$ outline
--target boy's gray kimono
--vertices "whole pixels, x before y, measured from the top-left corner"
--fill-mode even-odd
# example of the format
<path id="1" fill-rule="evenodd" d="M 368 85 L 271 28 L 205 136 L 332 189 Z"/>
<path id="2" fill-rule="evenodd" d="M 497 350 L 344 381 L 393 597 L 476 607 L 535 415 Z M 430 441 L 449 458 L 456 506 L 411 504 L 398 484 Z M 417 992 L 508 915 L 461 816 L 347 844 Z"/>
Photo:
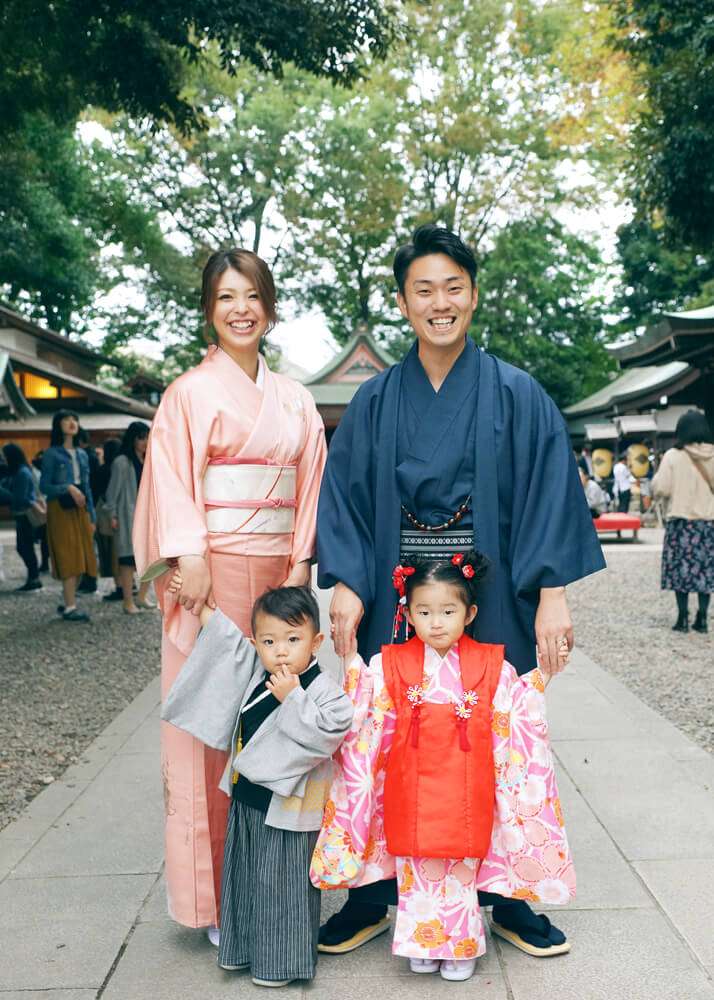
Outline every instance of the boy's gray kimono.
<path id="1" fill-rule="evenodd" d="M 332 756 L 349 730 L 353 713 L 351 700 L 328 675 L 321 673 L 307 688 L 295 687 L 259 727 L 247 745 L 228 765 L 220 787 L 230 796 L 232 774 L 238 771 L 252 782 L 269 789 L 273 793 L 265 820 L 267 825 L 293 831 L 319 830 L 332 778 Z M 162 719 L 188 732 L 211 747 L 225 749 L 235 746 L 240 712 L 265 672 L 253 646 L 231 620 L 217 609 L 206 626 L 200 633 L 192 651 L 171 688 L 162 709 Z"/>

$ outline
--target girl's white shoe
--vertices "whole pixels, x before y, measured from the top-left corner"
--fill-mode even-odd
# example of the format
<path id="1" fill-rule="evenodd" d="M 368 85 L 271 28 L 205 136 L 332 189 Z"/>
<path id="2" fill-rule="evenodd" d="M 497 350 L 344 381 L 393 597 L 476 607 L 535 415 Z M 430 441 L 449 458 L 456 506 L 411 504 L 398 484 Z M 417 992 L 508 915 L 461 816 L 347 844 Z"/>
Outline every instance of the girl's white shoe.
<path id="1" fill-rule="evenodd" d="M 411 971 L 418 974 L 435 973 L 439 970 L 441 962 L 436 959 L 432 959 L 410 958 L 409 961 Z"/>
<path id="2" fill-rule="evenodd" d="M 464 981 L 470 979 L 474 973 L 476 965 L 476 959 L 466 959 L 464 960 L 444 960 L 441 962 L 440 973 L 442 978 L 451 981 Z"/>
<path id="3" fill-rule="evenodd" d="M 218 948 L 220 941 L 220 929 L 214 926 L 209 926 L 207 929 L 207 936 L 209 941 L 214 947 Z"/>

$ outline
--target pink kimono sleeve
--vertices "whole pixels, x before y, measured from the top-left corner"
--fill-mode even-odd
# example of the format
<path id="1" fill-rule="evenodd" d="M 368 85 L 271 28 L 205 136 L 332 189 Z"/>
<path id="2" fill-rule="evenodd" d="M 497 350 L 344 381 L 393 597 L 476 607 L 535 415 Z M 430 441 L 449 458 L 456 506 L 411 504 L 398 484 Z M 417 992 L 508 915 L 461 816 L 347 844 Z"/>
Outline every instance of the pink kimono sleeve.
<path id="1" fill-rule="evenodd" d="M 546 718 L 543 678 L 538 668 L 520 677 L 511 665 L 505 661 L 492 708 L 493 751 L 496 774 L 496 798 L 492 836 L 489 851 L 479 870 L 478 888 L 508 897 L 549 904 L 567 903 L 575 894 L 575 875 L 558 792 Z"/>
<path id="2" fill-rule="evenodd" d="M 204 468 L 207 444 L 190 424 L 179 386 L 174 384 L 167 389 L 153 422 L 137 503 L 134 523 L 133 540 L 137 568 L 140 575 L 153 575 L 151 569 L 161 571 L 163 560 L 184 555 L 205 555 L 207 548 L 207 530 L 204 512 L 195 499 L 194 468 Z"/>
<path id="3" fill-rule="evenodd" d="M 306 440 L 297 464 L 296 479 L 296 515 L 290 564 L 291 568 L 303 560 L 311 560 L 315 552 L 317 504 L 322 477 L 326 461 L 326 450 L 324 424 L 310 395 L 306 402 Z"/>
<path id="4" fill-rule="evenodd" d="M 326 804 L 322 826 L 312 860 L 310 876 L 314 885 L 322 889 L 357 887 L 394 877 L 396 873 L 394 858 L 387 853 L 383 824 L 383 804 L 385 769 L 395 730 L 396 714 L 384 683 L 381 655 L 376 655 L 367 667 L 359 656 L 346 673 L 345 689 L 353 702 L 355 711 L 350 731 L 334 757 L 334 777 L 329 798 Z"/>

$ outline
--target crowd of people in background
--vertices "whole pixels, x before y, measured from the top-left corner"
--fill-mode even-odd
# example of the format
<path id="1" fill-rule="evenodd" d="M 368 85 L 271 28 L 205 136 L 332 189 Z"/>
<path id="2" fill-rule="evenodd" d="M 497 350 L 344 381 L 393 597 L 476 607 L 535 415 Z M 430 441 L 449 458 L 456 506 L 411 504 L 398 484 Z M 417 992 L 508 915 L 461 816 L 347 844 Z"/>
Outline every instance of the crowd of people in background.
<path id="1" fill-rule="evenodd" d="M 691 629 L 703 633 L 708 632 L 708 612 L 711 593 L 714 589 L 714 437 L 705 415 L 699 411 L 691 410 L 681 416 L 676 426 L 674 446 L 659 456 L 649 453 L 644 476 L 644 447 L 635 462 L 627 451 L 622 451 L 612 469 L 612 477 L 596 477 L 589 448 L 583 447 L 577 459 L 583 489 L 593 520 L 608 511 L 624 514 L 647 512 L 653 503 L 657 504 L 658 515 L 665 528 L 661 573 L 661 589 L 674 591 L 677 604 L 677 619 L 672 628 L 675 632 L 689 632 L 689 593 L 697 593 L 697 610 Z"/>
<path id="2" fill-rule="evenodd" d="M 2 447 L 0 466 L 0 503 L 8 505 L 15 523 L 17 550 L 28 576 L 17 592 L 41 590 L 43 574 L 49 573 L 62 584 L 62 602 L 56 609 L 64 622 L 88 622 L 90 614 L 77 606 L 77 595 L 96 593 L 99 578 L 112 578 L 114 586 L 103 598 L 107 601 L 121 601 L 125 613 L 132 614 L 155 607 L 149 596 L 149 583 L 135 589 L 135 565 L 130 533 L 150 427 L 145 422 L 132 421 L 121 438 L 110 438 L 101 445 L 92 446 L 88 432 L 81 427 L 78 413 L 63 408 L 53 415 L 50 446 L 30 461 L 20 445 L 12 442 Z"/>
<path id="3" fill-rule="evenodd" d="M 640 469 L 634 469 L 632 460 L 627 449 L 618 450 L 618 457 L 606 475 L 598 475 L 594 468 L 591 453 L 587 446 L 583 446 L 581 450 L 575 453 L 581 480 L 591 514 L 595 519 L 604 513 L 632 513 L 641 514 L 648 511 L 652 502 L 651 480 L 661 457 L 649 448 L 645 473 Z M 638 455 L 638 462 L 642 462 L 642 458 Z"/>
<path id="4" fill-rule="evenodd" d="M 113 587 L 102 596 L 105 602 L 121 602 L 124 613 L 131 615 L 154 608 L 149 583 L 135 584 L 136 565 L 132 543 L 132 527 L 150 429 L 144 421 L 132 421 L 121 438 L 111 437 L 95 447 L 75 412 L 64 408 L 53 415 L 50 447 L 36 454 L 30 462 L 19 443 L 6 443 L 0 452 L 0 503 L 8 505 L 15 523 L 17 551 L 28 575 L 16 592 L 30 592 L 43 588 L 42 575 L 50 573 L 62 583 L 63 598 L 57 613 L 67 622 L 87 622 L 90 614 L 77 606 L 77 594 L 96 593 L 98 577 L 112 579 Z M 656 500 L 665 529 L 662 566 L 662 588 L 675 591 L 678 614 L 674 631 L 689 631 L 688 594 L 698 594 L 698 605 L 692 629 L 706 633 L 709 595 L 714 586 L 714 443 L 705 416 L 692 410 L 679 420 L 674 447 L 661 456 L 649 455 L 646 475 L 636 475 L 627 451 L 621 451 L 608 477 L 597 477 L 589 449 L 585 445 L 576 456 L 582 486 L 593 520 L 608 512 L 643 514 Z"/>

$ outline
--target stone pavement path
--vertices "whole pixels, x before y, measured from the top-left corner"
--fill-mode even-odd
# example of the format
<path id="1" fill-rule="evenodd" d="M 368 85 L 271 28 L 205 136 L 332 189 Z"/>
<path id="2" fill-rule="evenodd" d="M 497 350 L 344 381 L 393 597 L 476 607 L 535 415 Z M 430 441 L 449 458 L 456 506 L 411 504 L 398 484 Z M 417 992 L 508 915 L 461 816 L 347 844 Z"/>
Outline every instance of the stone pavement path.
<path id="1" fill-rule="evenodd" d="M 550 725 L 559 766 L 560 787 L 578 875 L 579 896 L 574 904 L 556 913 L 574 946 L 570 955 L 545 961 L 527 957 L 506 944 L 492 941 L 474 979 L 465 985 L 448 984 L 436 976 L 411 976 L 404 961 L 390 956 L 387 935 L 346 957 L 321 957 L 315 982 L 272 991 L 287 1000 L 365 1000 L 378 994 L 385 1000 L 463 996 L 502 1000 L 714 1000 L 714 758 L 627 691 L 619 681 L 578 652 L 567 672 L 549 687 Z M 162 825 L 158 751 L 158 681 L 154 681 L 96 740 L 80 762 L 38 796 L 20 818 L 0 833 L 0 1000 L 234 1000 L 261 995 L 245 973 L 227 974 L 215 966 L 215 953 L 203 933 L 180 928 L 167 918 L 162 881 Z M 326 913 L 342 902 L 338 892 L 323 900 Z"/>

